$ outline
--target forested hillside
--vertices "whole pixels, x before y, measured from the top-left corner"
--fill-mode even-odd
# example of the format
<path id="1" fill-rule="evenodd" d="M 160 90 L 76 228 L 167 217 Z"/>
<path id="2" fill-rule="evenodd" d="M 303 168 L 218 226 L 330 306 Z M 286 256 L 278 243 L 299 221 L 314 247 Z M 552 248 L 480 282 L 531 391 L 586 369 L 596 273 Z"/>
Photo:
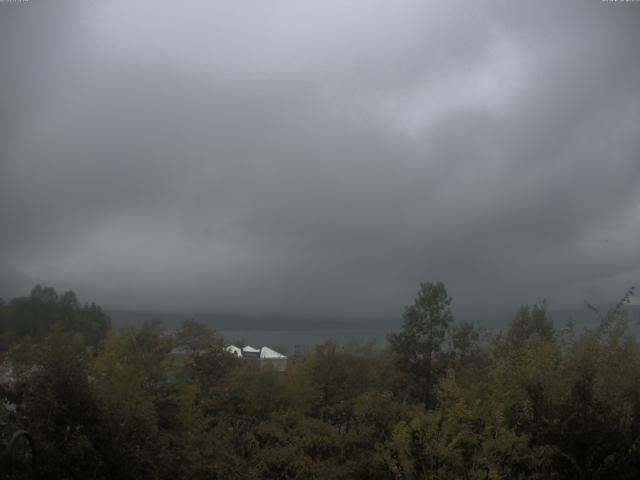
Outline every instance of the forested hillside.
<path id="1" fill-rule="evenodd" d="M 94 304 L 80 304 L 74 291 L 68 291 L 60 295 L 53 288 L 36 285 L 28 296 L 15 298 L 5 303 L 0 297 L 0 349 L 5 350 L 12 344 L 27 336 L 37 341 L 41 340 L 47 337 L 54 325 L 66 330 L 82 334 L 87 345 L 96 345 L 104 338 L 109 327 L 109 320 L 100 307 Z"/>
<path id="2" fill-rule="evenodd" d="M 405 309 L 403 330 L 389 337 L 390 347 L 384 351 L 365 348 L 347 350 L 330 341 L 320 346 L 305 360 L 289 366 L 286 372 L 259 369 L 225 353 L 224 340 L 204 325 L 186 321 L 175 336 L 166 336 L 157 324 L 112 329 L 97 306 L 80 306 L 72 292 L 59 296 L 51 289 L 37 287 L 29 297 L 8 301 L 0 306 L 5 371 L 11 372 L 2 385 L 2 421 L 13 429 L 26 428 L 36 440 L 43 479 L 461 479 L 636 478 L 640 477 L 640 347 L 636 338 L 628 334 L 624 306 L 633 290 L 608 312 L 592 311 L 599 320 L 598 327 L 577 333 L 570 325 L 554 325 L 544 303 L 519 308 L 506 332 L 489 332 L 470 324 L 457 324 L 451 312 L 452 299 L 442 283 L 423 283 L 413 304 Z M 178 357 L 171 352 L 177 346 L 189 347 L 190 355 Z"/>

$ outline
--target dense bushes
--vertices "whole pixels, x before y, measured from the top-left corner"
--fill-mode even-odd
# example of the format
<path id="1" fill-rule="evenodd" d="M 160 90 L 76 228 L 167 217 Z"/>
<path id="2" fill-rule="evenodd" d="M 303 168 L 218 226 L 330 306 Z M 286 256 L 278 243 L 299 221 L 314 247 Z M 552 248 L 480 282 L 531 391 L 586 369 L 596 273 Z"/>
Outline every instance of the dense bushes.
<path id="1" fill-rule="evenodd" d="M 425 378 L 414 367 L 429 344 L 428 329 L 416 328 L 418 318 L 411 312 L 410 323 L 423 337 L 402 340 L 415 346 L 411 358 L 394 349 L 347 351 L 330 342 L 318 347 L 308 359 L 283 373 L 244 364 L 220 352 L 221 340 L 205 328 L 186 323 L 182 338 L 197 346 L 187 361 L 177 361 L 170 351 L 175 344 L 152 325 L 110 331 L 97 350 L 87 349 L 83 336 L 69 329 L 56 328 L 40 342 L 26 340 L 14 345 L 9 356 L 16 382 L 4 385 L 3 395 L 16 411 L 4 407 L 4 420 L 32 432 L 41 451 L 44 478 L 269 479 L 540 478 L 637 478 L 640 474 L 640 349 L 636 340 L 627 334 L 624 310 L 620 306 L 602 317 L 598 327 L 579 334 L 552 326 L 544 305 L 518 311 L 510 328 L 504 335 L 482 334 L 468 324 L 452 328 L 430 358 L 430 378 L 419 388 L 413 388 Z"/>

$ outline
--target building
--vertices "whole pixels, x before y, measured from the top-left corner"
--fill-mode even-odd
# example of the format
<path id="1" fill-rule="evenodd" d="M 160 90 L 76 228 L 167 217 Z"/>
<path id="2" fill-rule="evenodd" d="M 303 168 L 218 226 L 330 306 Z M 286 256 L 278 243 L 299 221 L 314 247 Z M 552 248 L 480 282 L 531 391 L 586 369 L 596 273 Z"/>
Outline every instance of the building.
<path id="1" fill-rule="evenodd" d="M 263 346 L 260 351 L 260 363 L 261 367 L 265 366 L 269 366 L 274 369 L 278 371 L 282 371 L 286 370 L 287 366 L 287 360 L 288 360 L 286 356 L 269 348 L 270 347 Z"/>
<path id="2" fill-rule="evenodd" d="M 227 352 L 240 358 L 244 361 L 252 362 L 262 367 L 266 367 L 268 366 L 279 371 L 284 371 L 287 367 L 287 357 L 268 347 L 264 346 L 259 349 L 250 346 L 246 346 L 241 349 L 233 345 L 230 345 L 225 348 Z"/>

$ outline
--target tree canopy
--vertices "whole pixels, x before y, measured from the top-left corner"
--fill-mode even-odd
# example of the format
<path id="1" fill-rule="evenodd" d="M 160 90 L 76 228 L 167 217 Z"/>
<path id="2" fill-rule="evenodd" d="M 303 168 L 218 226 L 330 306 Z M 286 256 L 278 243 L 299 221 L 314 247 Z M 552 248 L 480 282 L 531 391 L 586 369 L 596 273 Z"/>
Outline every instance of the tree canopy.
<path id="1" fill-rule="evenodd" d="M 28 336 L 40 341 L 48 336 L 55 325 L 82 334 L 87 345 L 95 345 L 105 339 L 110 323 L 108 318 L 101 308 L 93 303 L 87 304 L 81 304 L 73 291 L 68 291 L 60 296 L 54 288 L 36 285 L 28 296 L 15 298 L 5 303 L 0 303 L 0 349 L 6 349 L 14 342 Z"/>
<path id="2" fill-rule="evenodd" d="M 398 360 L 398 366 L 407 373 L 408 388 L 416 400 L 422 401 L 428 406 L 432 400 L 432 388 L 436 380 L 436 374 L 433 357 L 442 352 L 442 347 L 446 340 L 453 317 L 450 307 L 452 299 L 448 294 L 445 285 L 441 282 L 434 283 L 422 283 L 413 304 L 406 307 L 403 316 L 404 320 L 402 332 L 389 335 L 389 343 Z"/>
<path id="3" fill-rule="evenodd" d="M 451 298 L 441 283 L 423 283 L 414 303 L 406 308 L 403 330 L 391 338 L 389 349 L 350 349 L 331 341 L 318 345 L 310 357 L 282 372 L 243 362 L 224 353 L 222 338 L 209 328 L 191 321 L 183 323 L 183 340 L 191 342 L 193 350 L 176 362 L 175 338 L 162 332 L 156 324 L 107 329 L 106 337 L 93 349 L 87 349 L 84 332 L 72 329 L 82 324 L 57 322 L 40 336 L 15 337 L 2 367 L 11 371 L 0 385 L 0 422 L 31 432 L 37 444 L 43 479 L 390 479 L 458 478 L 467 479 L 634 479 L 640 476 L 640 343 L 628 330 L 624 307 L 630 293 L 592 328 L 579 332 L 555 328 L 543 305 L 519 309 L 506 333 L 483 331 L 469 324 L 454 325 L 450 309 Z M 35 304 L 59 309 L 60 298 L 50 291 L 37 291 Z"/>

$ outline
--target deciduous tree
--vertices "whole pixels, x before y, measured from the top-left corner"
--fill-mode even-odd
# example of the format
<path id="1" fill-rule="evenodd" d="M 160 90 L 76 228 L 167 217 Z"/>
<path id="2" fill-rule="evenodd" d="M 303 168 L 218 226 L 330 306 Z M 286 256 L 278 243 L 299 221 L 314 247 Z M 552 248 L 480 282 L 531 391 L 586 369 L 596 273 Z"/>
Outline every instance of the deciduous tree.
<path id="1" fill-rule="evenodd" d="M 453 317 L 450 307 L 452 299 L 448 294 L 445 286 L 442 282 L 430 283 L 422 283 L 413 304 L 405 308 L 403 328 L 399 334 L 392 334 L 388 337 L 390 344 L 398 359 L 398 366 L 406 372 L 410 391 L 415 399 L 422 401 L 427 407 L 432 404 L 432 388 L 436 380 L 435 358 L 442 350 L 442 346 L 446 338 Z"/>

